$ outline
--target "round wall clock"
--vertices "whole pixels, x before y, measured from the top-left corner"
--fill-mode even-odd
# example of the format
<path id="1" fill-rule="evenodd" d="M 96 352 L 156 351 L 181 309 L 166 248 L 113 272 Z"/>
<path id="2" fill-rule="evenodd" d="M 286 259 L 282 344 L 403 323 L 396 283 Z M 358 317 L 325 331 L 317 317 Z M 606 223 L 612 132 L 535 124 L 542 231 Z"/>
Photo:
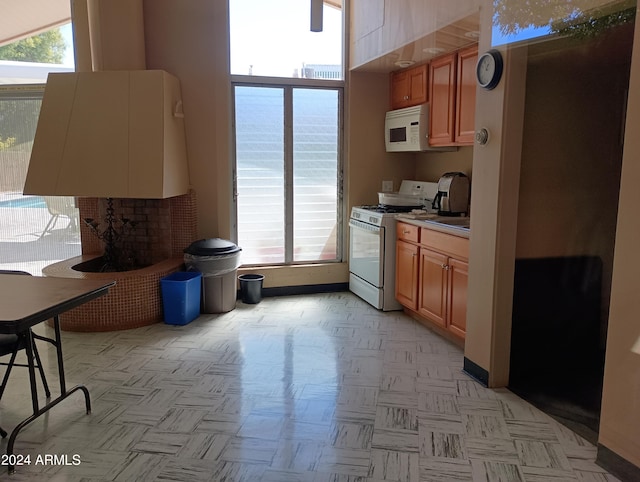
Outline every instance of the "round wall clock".
<path id="1" fill-rule="evenodd" d="M 502 76 L 503 64 L 502 56 L 498 50 L 492 49 L 481 55 L 478 60 L 476 68 L 476 75 L 478 83 L 483 89 L 491 90 L 497 86 Z"/>

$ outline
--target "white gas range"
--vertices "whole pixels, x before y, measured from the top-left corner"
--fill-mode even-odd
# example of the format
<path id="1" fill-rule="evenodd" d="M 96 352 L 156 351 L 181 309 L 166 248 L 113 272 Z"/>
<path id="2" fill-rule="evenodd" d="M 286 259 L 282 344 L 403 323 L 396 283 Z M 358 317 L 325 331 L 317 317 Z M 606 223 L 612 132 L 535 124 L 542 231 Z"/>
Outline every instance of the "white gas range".
<path id="1" fill-rule="evenodd" d="M 402 306 L 395 298 L 396 223 L 396 215 L 419 207 L 431 213 L 431 202 L 437 192 L 437 183 L 414 181 L 403 181 L 397 199 L 415 196 L 417 205 L 385 205 L 357 206 L 352 208 L 350 219 L 349 262 L 350 271 L 349 290 L 375 307 L 384 311 L 401 310 Z M 393 201 L 394 195 L 386 196 Z"/>

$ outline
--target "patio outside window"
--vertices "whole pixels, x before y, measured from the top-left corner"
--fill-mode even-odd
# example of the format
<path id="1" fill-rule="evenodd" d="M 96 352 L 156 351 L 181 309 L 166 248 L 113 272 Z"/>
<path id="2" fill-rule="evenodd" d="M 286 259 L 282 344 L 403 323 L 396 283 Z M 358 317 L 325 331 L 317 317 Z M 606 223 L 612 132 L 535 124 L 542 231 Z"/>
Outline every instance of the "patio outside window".
<path id="1" fill-rule="evenodd" d="M 12 44 L 8 45 L 3 59 L 0 54 L 0 269 L 25 271 L 40 276 L 42 268 L 52 263 L 78 255 L 81 251 L 78 223 L 78 212 L 72 197 L 56 197 L 24 196 L 22 192 L 30 156 L 47 75 L 51 71 L 74 71 L 71 45 L 71 29 L 68 25 L 61 28 L 60 32 L 68 54 L 63 57 L 63 63 L 34 62 L 26 60 L 6 60 Z"/>

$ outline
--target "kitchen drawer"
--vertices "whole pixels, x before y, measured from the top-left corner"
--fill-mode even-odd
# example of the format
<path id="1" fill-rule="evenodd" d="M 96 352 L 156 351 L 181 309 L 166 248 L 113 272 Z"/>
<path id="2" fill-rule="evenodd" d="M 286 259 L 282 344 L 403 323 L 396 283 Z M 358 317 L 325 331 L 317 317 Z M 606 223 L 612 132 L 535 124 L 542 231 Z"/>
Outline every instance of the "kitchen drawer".
<path id="1" fill-rule="evenodd" d="M 421 228 L 420 239 L 420 244 L 431 249 L 450 255 L 463 260 L 468 260 L 469 256 L 469 239 L 444 233 L 426 228 Z"/>
<path id="2" fill-rule="evenodd" d="M 420 228 L 417 226 L 401 222 L 397 222 L 397 238 L 406 241 L 414 243 L 419 243 L 419 238 Z"/>

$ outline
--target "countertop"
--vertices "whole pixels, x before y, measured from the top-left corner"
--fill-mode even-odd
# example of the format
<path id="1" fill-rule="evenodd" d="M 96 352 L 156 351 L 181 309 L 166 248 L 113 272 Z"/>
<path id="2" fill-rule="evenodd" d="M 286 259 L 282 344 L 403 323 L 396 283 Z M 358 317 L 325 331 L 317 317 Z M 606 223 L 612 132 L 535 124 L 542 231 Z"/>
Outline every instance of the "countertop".
<path id="1" fill-rule="evenodd" d="M 470 218 L 466 217 L 440 216 L 433 214 L 418 215 L 406 214 L 403 213 L 396 216 L 397 220 L 410 224 L 466 238 L 470 238 L 470 230 L 469 226 Z"/>

